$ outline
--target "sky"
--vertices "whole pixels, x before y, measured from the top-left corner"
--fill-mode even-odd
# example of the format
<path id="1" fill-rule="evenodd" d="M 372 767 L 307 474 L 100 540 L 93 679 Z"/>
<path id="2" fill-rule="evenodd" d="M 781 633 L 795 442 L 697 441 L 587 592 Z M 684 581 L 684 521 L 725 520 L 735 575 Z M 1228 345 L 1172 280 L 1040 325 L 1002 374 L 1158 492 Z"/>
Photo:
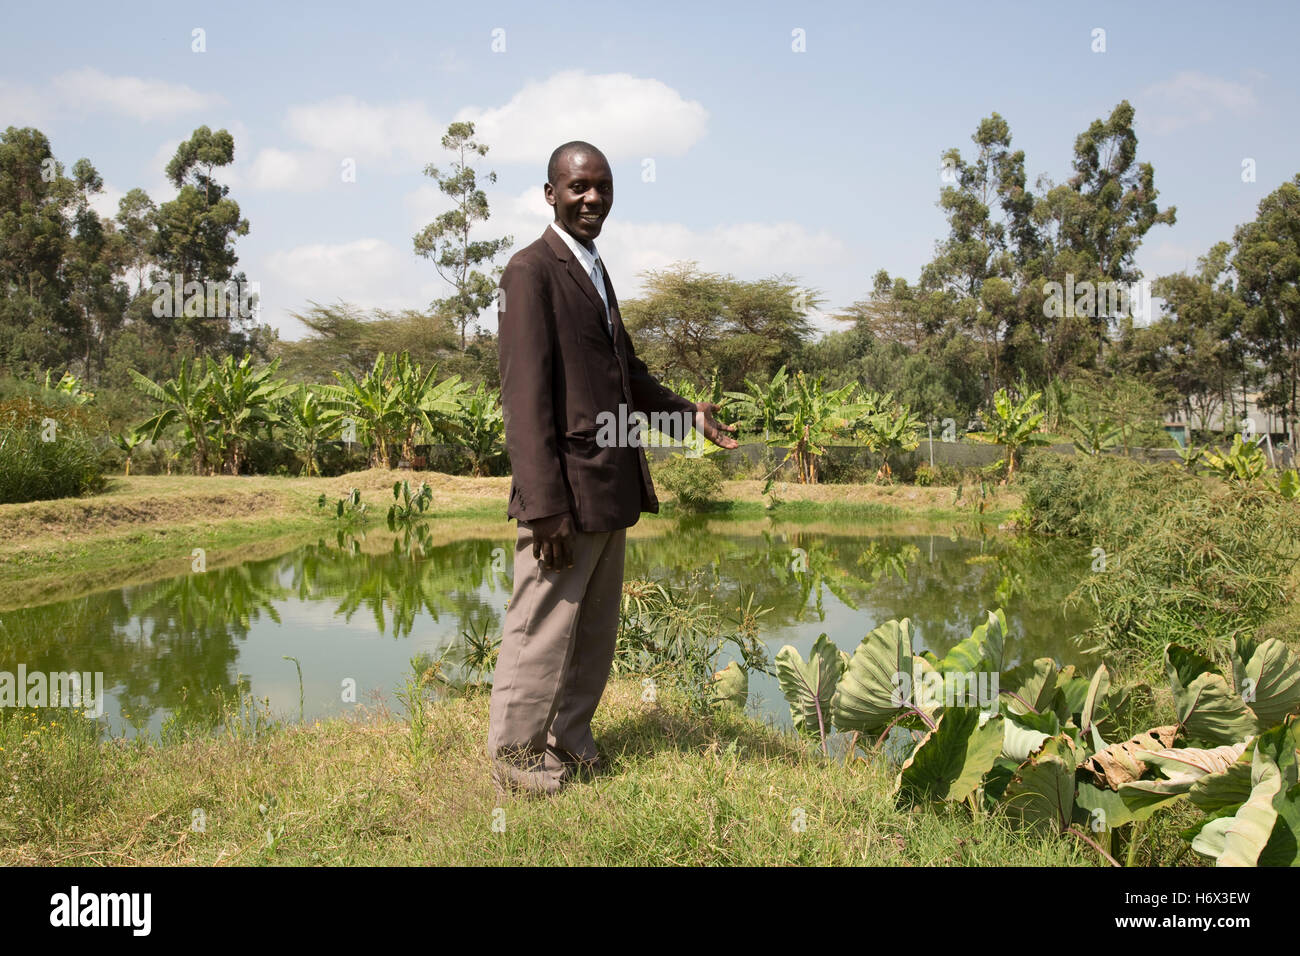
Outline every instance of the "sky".
<path id="1" fill-rule="evenodd" d="M 176 195 L 163 172 L 176 147 L 202 124 L 234 134 L 235 162 L 218 173 L 252 227 L 236 244 L 240 269 L 261 288 L 262 319 L 293 340 L 306 331 L 292 313 L 341 300 L 363 309 L 422 309 L 451 290 L 413 249 L 413 236 L 450 205 L 423 169 L 453 159 L 439 144 L 449 122 L 471 120 L 490 153 L 475 161 L 492 213 L 473 238 L 513 237 L 515 251 L 539 237 L 552 217 L 541 190 L 550 151 L 566 140 L 586 139 L 605 151 L 614 172 L 614 205 L 597 245 L 621 300 L 639 295 L 643 272 L 681 261 L 750 281 L 784 273 L 823 298 L 815 325 L 834 329 L 833 313 L 868 295 L 877 270 L 915 280 L 947 229 L 938 207 L 942 151 L 957 146 L 969 158 L 975 126 L 994 111 L 1006 118 L 1030 178 L 1068 179 L 1075 137 L 1126 98 L 1135 106 L 1139 160 L 1153 163 L 1160 205 L 1177 207 L 1177 223 L 1151 230 L 1136 259 L 1147 278 L 1195 267 L 1196 259 L 1254 215 L 1260 199 L 1300 171 L 1300 59 L 1293 55 L 1300 5 L 1293 3 L 762 3 L 550 4 L 532 3 L 159 3 L 20 5 L 9 0 L 0 37 L 0 126 L 37 126 L 62 163 L 89 158 L 106 182 L 95 207 L 110 216 L 128 189 L 143 187 L 156 203 Z M 1245 161 L 1253 161 L 1254 182 L 1242 181 Z"/>

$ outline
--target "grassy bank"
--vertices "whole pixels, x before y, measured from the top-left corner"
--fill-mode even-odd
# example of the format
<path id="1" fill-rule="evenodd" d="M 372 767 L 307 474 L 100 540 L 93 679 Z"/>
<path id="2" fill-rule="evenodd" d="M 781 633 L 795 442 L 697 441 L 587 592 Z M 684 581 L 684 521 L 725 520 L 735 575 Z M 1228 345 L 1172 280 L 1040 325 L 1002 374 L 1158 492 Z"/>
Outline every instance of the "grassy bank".
<path id="1" fill-rule="evenodd" d="M 509 478 L 464 478 L 435 473 L 371 469 L 333 478 L 147 476 L 112 479 L 104 493 L 89 497 L 0 505 L 0 610 L 55 600 L 77 593 L 165 578 L 187 571 L 193 548 L 204 548 L 209 568 L 279 553 L 335 530 L 334 516 L 316 505 L 321 493 L 333 502 L 355 486 L 372 511 L 368 528 L 381 528 L 395 480 L 427 481 L 434 491 L 429 513 L 436 539 L 461 537 L 472 527 L 510 533 L 504 514 Z M 643 517 L 633 534 L 658 534 L 684 516 L 691 520 L 714 518 L 807 524 L 821 522 L 937 522 L 969 519 L 979 508 L 967 502 L 953 503 L 953 489 L 865 485 L 779 486 L 780 503 L 771 508 L 759 481 L 727 482 L 722 504 L 701 516 L 688 515 L 667 501 L 661 515 Z M 1004 521 L 1020 499 L 1003 489 L 985 503 L 984 521 Z"/>
<path id="2" fill-rule="evenodd" d="M 307 725 L 274 728 L 253 738 L 245 721 L 220 734 L 159 742 L 94 742 L 81 721 L 28 721 L 13 712 L 3 720 L 0 768 L 9 800 L 0 800 L 0 864 L 227 864 L 784 865 L 1094 865 L 1101 859 L 1077 840 L 1014 830 L 999 817 L 973 816 L 963 805 L 913 812 L 897 809 L 890 794 L 894 771 L 881 758 L 848 766 L 827 760 L 792 736 L 735 713 L 696 718 L 670 693 L 645 703 L 635 681 L 614 681 L 593 723 L 610 768 L 590 782 L 574 784 L 552 800 L 496 797 L 484 755 L 488 699 L 482 695 L 428 704 L 427 730 L 414 746 L 410 723 L 383 711 Z"/>

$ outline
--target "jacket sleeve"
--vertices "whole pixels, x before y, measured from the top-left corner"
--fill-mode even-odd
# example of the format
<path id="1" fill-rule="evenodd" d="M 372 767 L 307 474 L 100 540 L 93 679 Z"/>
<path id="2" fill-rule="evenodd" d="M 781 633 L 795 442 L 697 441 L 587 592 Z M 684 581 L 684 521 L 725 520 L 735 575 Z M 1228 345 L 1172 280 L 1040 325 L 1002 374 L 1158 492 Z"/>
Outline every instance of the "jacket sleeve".
<path id="1" fill-rule="evenodd" d="M 628 358 L 628 369 L 633 402 L 636 410 L 644 413 L 665 412 L 680 413 L 685 416 L 684 423 L 694 422 L 695 403 L 683 398 L 661 384 L 649 371 L 644 362 L 637 357 L 630 337 L 624 328 L 624 341 Z M 680 440 L 689 432 L 689 425 L 684 431 L 678 426 L 679 416 L 674 416 L 670 421 L 670 437 Z"/>
<path id="2" fill-rule="evenodd" d="M 571 510 L 557 446 L 553 391 L 553 365 L 556 343 L 551 301 L 545 278 L 534 264 L 516 258 L 508 264 L 501 278 L 504 308 L 500 311 L 498 340 L 502 402 L 507 448 L 518 498 L 520 520 L 530 521 Z"/>

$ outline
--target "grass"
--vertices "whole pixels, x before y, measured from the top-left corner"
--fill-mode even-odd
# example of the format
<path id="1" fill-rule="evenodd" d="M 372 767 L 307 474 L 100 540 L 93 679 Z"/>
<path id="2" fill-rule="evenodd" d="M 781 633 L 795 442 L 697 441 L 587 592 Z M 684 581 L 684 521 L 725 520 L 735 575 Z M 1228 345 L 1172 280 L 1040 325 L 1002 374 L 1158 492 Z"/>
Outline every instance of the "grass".
<path id="1" fill-rule="evenodd" d="M 1074 838 L 1013 829 L 1001 816 L 973 816 L 964 805 L 900 811 L 890 796 L 895 770 L 879 758 L 850 765 L 825 759 L 793 736 L 737 713 L 697 717 L 671 692 L 644 703 L 636 680 L 612 681 L 593 726 L 610 768 L 590 782 L 572 785 L 550 800 L 496 797 L 484 755 L 488 697 L 480 695 L 429 703 L 423 738 L 412 749 L 410 724 L 383 710 L 311 724 L 279 727 L 252 738 L 239 723 L 216 735 L 182 736 L 167 743 L 118 740 L 95 743 L 79 717 L 40 722 L 11 712 L 1 723 L 0 863 L 7 865 L 94 864 L 131 865 L 876 865 L 901 866 L 1096 865 L 1101 857 Z"/>
<path id="2" fill-rule="evenodd" d="M 1077 589 L 1075 597 L 1092 605 L 1098 620 L 1088 635 L 1111 661 L 1133 667 L 1136 678 L 1156 681 L 1160 677 L 1162 650 L 1168 642 L 1180 643 L 1224 664 L 1231 637 L 1266 633 L 1294 641 L 1296 635 L 1273 623 L 1277 618 L 1294 624 L 1297 575 L 1300 570 L 1300 506 L 1261 486 L 1250 487 L 1192 475 L 1174 464 L 1151 465 L 1112 457 L 1039 458 L 1027 463 L 1024 477 L 1026 521 L 1034 530 L 1077 536 L 1100 548 L 1105 561 Z"/>

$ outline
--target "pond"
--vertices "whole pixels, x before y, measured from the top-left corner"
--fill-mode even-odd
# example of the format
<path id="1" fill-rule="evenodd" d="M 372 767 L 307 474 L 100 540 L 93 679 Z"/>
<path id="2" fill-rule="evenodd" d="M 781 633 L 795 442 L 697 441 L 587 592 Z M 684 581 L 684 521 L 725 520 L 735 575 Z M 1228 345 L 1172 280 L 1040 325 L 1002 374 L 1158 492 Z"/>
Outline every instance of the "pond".
<path id="1" fill-rule="evenodd" d="M 289 543 L 280 555 L 0 613 L 0 672 L 103 672 L 104 718 L 114 734 L 158 733 L 169 716 L 178 712 L 187 722 L 214 723 L 221 704 L 242 690 L 268 700 L 274 715 L 296 721 L 301 703 L 296 658 L 302 670 L 302 712 L 307 720 L 337 715 L 382 700 L 390 705 L 420 651 L 435 655 L 465 631 L 498 635 L 511 588 L 513 525 L 487 525 L 438 543 L 436 521 L 423 544 L 388 534 Z M 1009 625 L 1008 664 L 1047 655 L 1063 663 L 1089 663 L 1072 639 L 1090 623 L 1082 608 L 1064 606 L 1065 597 L 1088 571 L 1089 555 L 1073 543 L 994 533 L 977 524 L 922 533 L 847 523 L 775 526 L 765 521 L 703 520 L 676 522 L 659 520 L 641 525 L 628 538 L 625 578 L 657 580 L 675 594 L 704 588 L 725 611 L 754 594 L 755 604 L 773 609 L 759 620 L 772 654 L 788 642 L 805 654 L 823 631 L 849 653 L 873 627 L 892 618 L 911 617 L 920 645 L 941 655 L 983 619 L 986 609 L 1004 607 Z M 789 714 L 774 678 L 756 674 L 751 681 L 750 711 L 788 727 Z"/>

